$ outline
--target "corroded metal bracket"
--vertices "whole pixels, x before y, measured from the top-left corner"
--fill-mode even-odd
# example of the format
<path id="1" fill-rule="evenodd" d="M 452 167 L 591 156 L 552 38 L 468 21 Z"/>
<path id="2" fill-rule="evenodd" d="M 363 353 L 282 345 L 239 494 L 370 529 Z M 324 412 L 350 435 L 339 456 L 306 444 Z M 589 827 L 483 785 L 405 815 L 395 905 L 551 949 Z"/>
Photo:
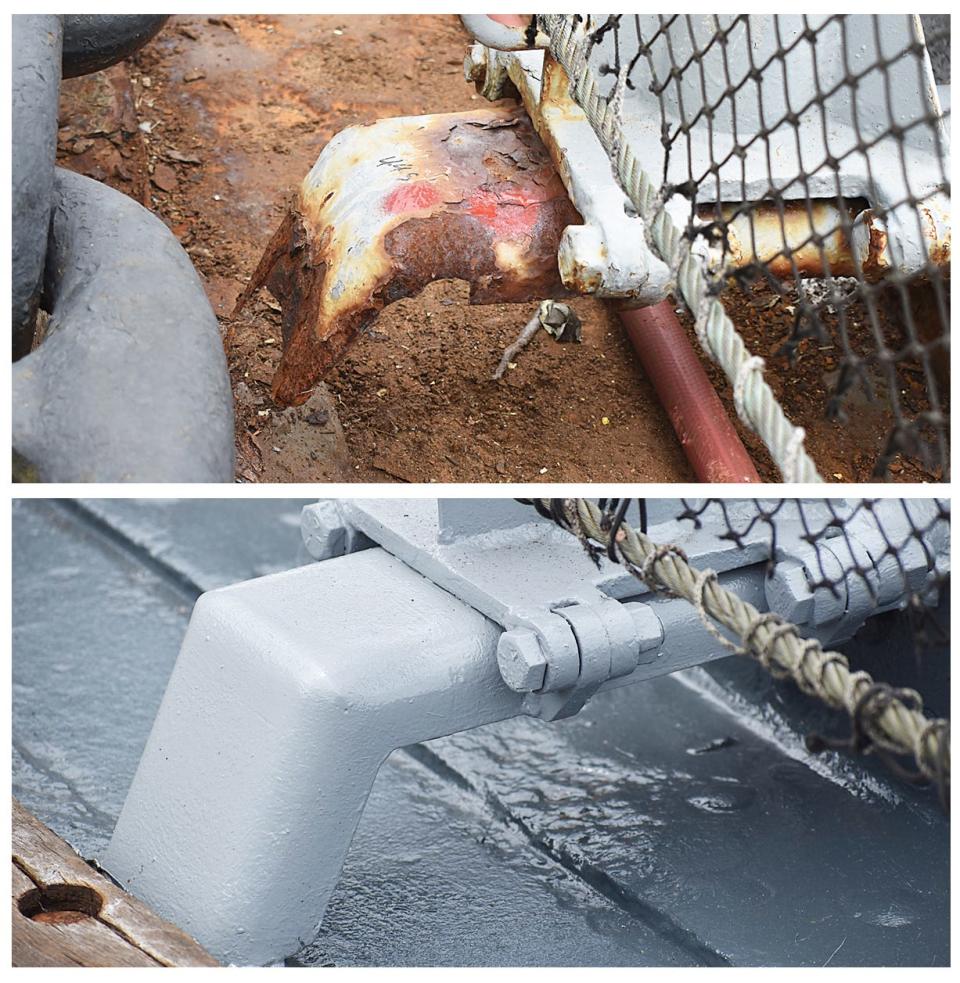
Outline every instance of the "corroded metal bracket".
<path id="1" fill-rule="evenodd" d="M 643 220 L 634 213 L 612 173 L 610 163 L 582 110 L 569 95 L 570 82 L 561 66 L 545 51 L 501 51 L 475 44 L 465 60 L 465 74 L 485 97 L 496 100 L 504 95 L 509 82 L 519 94 L 542 141 L 547 146 L 570 197 L 583 217 L 582 223 L 566 229 L 560 243 L 558 261 L 564 285 L 571 291 L 650 304 L 663 300 L 673 286 L 669 268 L 646 247 Z"/>
<path id="2" fill-rule="evenodd" d="M 282 305 L 284 354 L 272 388 L 275 400 L 283 405 L 304 403 L 317 380 L 372 323 L 384 306 L 402 297 L 414 295 L 435 279 L 456 278 L 469 282 L 471 303 L 521 302 L 565 295 L 557 268 L 557 248 L 565 227 L 581 222 L 546 151 L 522 110 L 497 108 L 464 113 L 390 119 L 345 129 L 330 141 L 302 185 L 298 198 L 278 229 L 238 303 L 235 315 L 261 286 L 267 286 Z"/>

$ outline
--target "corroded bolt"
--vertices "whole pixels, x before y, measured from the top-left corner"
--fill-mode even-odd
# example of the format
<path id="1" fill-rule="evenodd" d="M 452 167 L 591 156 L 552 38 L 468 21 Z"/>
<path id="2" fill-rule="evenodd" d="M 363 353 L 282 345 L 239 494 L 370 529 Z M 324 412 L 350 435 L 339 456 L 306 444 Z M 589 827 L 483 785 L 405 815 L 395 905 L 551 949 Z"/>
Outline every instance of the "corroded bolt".
<path id="1" fill-rule="evenodd" d="M 484 84 L 487 68 L 487 50 L 482 44 L 472 44 L 464 60 L 464 70 L 465 80 L 474 82 L 479 88 Z"/>
<path id="2" fill-rule="evenodd" d="M 497 656 L 498 664 L 502 678 L 509 687 L 516 692 L 524 693 L 538 690 L 543 687 L 547 666 L 547 660 L 537 636 L 532 630 L 520 628 L 506 631 L 501 635 L 498 643 Z"/>

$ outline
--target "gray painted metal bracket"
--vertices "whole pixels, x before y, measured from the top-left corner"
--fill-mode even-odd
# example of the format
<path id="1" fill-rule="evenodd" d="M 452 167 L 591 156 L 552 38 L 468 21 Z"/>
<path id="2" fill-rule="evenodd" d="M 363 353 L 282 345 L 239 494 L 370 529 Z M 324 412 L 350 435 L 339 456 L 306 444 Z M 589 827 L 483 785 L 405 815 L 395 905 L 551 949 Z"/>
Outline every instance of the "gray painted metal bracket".
<path id="1" fill-rule="evenodd" d="M 528 696 L 515 692 L 502 679 L 495 659 L 502 628 L 380 547 L 368 549 L 207 592 L 199 600 L 102 865 L 120 884 L 186 930 L 225 963 L 264 963 L 285 957 L 315 936 L 379 767 L 393 750 L 519 715 L 538 715 Z M 702 661 L 719 648 L 682 600 L 651 600 L 664 630 L 664 643 L 653 655 L 675 669 Z M 727 574 L 755 603 L 763 602 L 757 565 Z M 603 689 L 642 677 L 637 672 L 602 684 Z"/>
<path id="2" fill-rule="evenodd" d="M 578 540 L 541 517 L 530 507 L 511 500 L 350 499 L 338 502 L 342 521 L 504 627 L 522 626 L 534 614 L 573 603 L 596 603 L 607 597 L 622 600 L 649 594 L 648 589 L 621 566 L 604 557 L 594 566 Z M 678 500 L 659 500 L 650 503 L 650 536 L 657 541 L 674 543 L 685 550 L 691 562 L 709 565 L 719 573 L 767 560 L 769 535 L 759 527 L 746 537 L 743 547 L 718 539 L 714 533 L 674 520 L 682 508 Z M 757 510 L 753 502 L 743 501 L 730 503 L 731 517 L 745 526 Z"/>
<path id="3" fill-rule="evenodd" d="M 541 518 L 529 507 L 510 500 L 448 500 L 390 499 L 346 501 L 337 505 L 343 526 L 386 550 L 504 628 L 496 654 L 502 677 L 514 691 L 526 693 L 525 711 L 550 720 L 572 715 L 602 686 L 621 677 L 650 678 L 727 654 L 718 644 L 673 650 L 675 658 L 663 658 L 667 631 L 663 619 L 668 610 L 661 600 L 655 605 L 635 600 L 650 592 L 622 567 L 604 558 L 595 566 L 576 539 Z M 659 500 L 649 506 L 659 542 L 676 542 L 694 560 L 723 573 L 761 563 L 768 558 L 766 539 L 759 528 L 740 547 L 672 518 L 681 510 L 677 501 Z M 682 605 L 669 609 L 671 628 L 689 620 L 689 611 Z M 757 506 L 743 501 L 734 505 L 746 525 Z M 316 528 L 316 515 L 306 508 L 304 527 Z"/>
<path id="4" fill-rule="evenodd" d="M 678 653 L 662 617 L 669 612 L 674 632 L 690 617 L 689 608 L 669 609 L 660 597 L 652 604 L 647 587 L 604 556 L 594 565 L 574 538 L 514 500 L 385 500 L 322 501 L 303 510 L 303 538 L 318 558 L 377 544 L 505 629 L 496 649 L 501 675 L 511 688 L 526 695 L 525 711 L 551 720 L 576 713 L 596 690 L 626 676 L 631 681 L 671 672 L 727 654 L 719 645 L 702 643 Z M 903 605 L 907 592 L 921 589 L 933 564 L 942 571 L 949 562 L 949 534 L 939 526 L 929 542 L 910 541 L 911 523 L 926 524 L 937 505 L 925 501 L 876 503 L 871 512 L 840 500 L 832 508 L 852 513 L 845 537 L 821 540 L 816 550 L 808 542 L 809 529 L 788 513 L 778 517 L 776 555 L 771 558 L 769 530 L 756 516 L 774 503 L 733 499 L 726 503 L 728 522 L 745 531 L 738 544 L 675 518 L 682 510 L 677 500 L 649 501 L 650 536 L 657 542 L 679 545 L 694 565 L 715 570 L 723 579 L 738 571 L 738 589 L 762 610 L 772 610 L 829 643 L 851 638 L 869 616 Z M 834 515 L 823 502 L 805 502 L 806 521 L 827 529 Z M 902 549 L 899 568 L 885 553 L 889 535 L 900 530 L 911 547 Z M 825 575 L 839 584 L 833 592 L 816 585 Z"/>

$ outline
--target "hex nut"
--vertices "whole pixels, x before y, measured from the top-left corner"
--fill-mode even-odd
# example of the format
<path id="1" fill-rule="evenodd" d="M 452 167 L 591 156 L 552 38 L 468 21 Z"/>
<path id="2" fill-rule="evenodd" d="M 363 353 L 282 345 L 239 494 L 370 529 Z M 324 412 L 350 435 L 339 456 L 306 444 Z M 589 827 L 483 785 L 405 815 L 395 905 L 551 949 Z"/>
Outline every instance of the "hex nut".
<path id="1" fill-rule="evenodd" d="M 501 675 L 507 685 L 516 692 L 524 693 L 539 690 L 544 684 L 547 666 L 547 660 L 536 634 L 528 629 L 511 629 L 503 633 L 498 641 L 497 659 Z"/>
<path id="2" fill-rule="evenodd" d="M 793 560 L 785 560 L 776 564 L 772 574 L 765 582 L 765 595 L 769 609 L 793 624 L 802 625 L 813 621 L 815 598 L 810 589 L 806 571 L 803 565 Z"/>
<path id="3" fill-rule="evenodd" d="M 662 653 L 662 647 L 664 639 L 664 633 L 661 621 L 651 606 L 644 602 L 624 602 L 623 607 L 630 616 L 636 630 L 639 646 L 639 660 L 638 664 L 647 665 L 656 661 Z"/>

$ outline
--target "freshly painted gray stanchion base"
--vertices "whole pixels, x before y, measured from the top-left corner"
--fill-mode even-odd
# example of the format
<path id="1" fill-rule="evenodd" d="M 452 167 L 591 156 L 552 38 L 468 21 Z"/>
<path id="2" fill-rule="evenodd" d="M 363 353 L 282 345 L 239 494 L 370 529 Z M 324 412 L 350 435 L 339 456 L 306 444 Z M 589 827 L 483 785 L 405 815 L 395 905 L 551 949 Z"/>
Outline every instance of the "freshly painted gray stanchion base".
<path id="1" fill-rule="evenodd" d="M 70 78 L 101 70 L 114 64 L 134 53 L 158 33 L 170 15 L 63 15 L 63 78 Z"/>
<path id="2" fill-rule="evenodd" d="M 501 681 L 495 656 L 499 627 L 378 548 L 209 593 L 198 599 L 181 653 L 103 863 L 110 874 L 229 963 L 261 963 L 284 957 L 315 934 L 380 765 L 395 748 L 516 715 L 523 700 Z"/>
<path id="3" fill-rule="evenodd" d="M 838 715 L 825 713 L 788 683 L 775 682 L 751 660 L 732 658 L 596 695 L 577 716 L 551 725 L 523 716 L 392 754 L 380 769 L 318 935 L 287 956 L 291 965 L 703 965 L 949 965 L 949 824 L 929 790 L 911 788 L 869 757 L 806 754 L 803 734 L 843 732 Z M 13 525 L 13 793 L 86 857 L 102 860 L 199 592 L 303 563 L 295 502 L 228 500 L 177 501 L 15 502 Z M 859 666 L 898 685 L 917 686 L 936 710 L 949 716 L 948 649 L 925 650 L 921 662 L 940 667 L 940 679 L 917 678 L 908 619 L 900 613 L 873 618 L 844 652 Z M 405 577 L 342 594 L 338 585 L 329 604 L 309 594 L 310 608 L 331 613 L 316 651 L 338 652 L 325 637 L 347 618 L 375 623 L 408 605 L 413 618 L 428 611 Z M 236 886 L 238 855 L 212 876 Z M 265 726 L 252 711 L 244 719 L 256 738 Z M 888 649 L 893 676 L 876 662 L 879 648 Z M 77 728 L 77 705 L 97 707 Z M 323 754 L 313 734 L 302 755 Z M 243 787 L 242 796 L 268 795 L 265 788 Z M 270 741 L 258 755 L 265 765 L 275 749 Z M 285 826 L 268 832 L 279 850 Z M 355 569 L 336 561 L 330 572 Z"/>
<path id="4" fill-rule="evenodd" d="M 44 343 L 13 367 L 13 444 L 46 481 L 232 481 L 234 472 L 232 395 L 218 325 L 195 269 L 175 238 L 159 219 L 128 197 L 86 177 L 58 168 L 55 175 L 54 205 L 44 287 L 44 305 L 51 315 Z"/>
<path id="5" fill-rule="evenodd" d="M 34 321 L 43 272 L 53 194 L 58 118 L 62 31 L 61 18 L 53 15 L 19 15 L 12 18 L 12 310 L 14 358 L 29 352 L 33 333 Z"/>
<path id="6" fill-rule="evenodd" d="M 378 771 L 391 751 L 521 715 L 555 717 L 549 702 L 533 701 L 502 676 L 498 657 L 503 625 L 491 619 L 514 617 L 494 596 L 499 586 L 529 614 L 539 605 L 510 566 L 519 558 L 529 581 L 542 581 L 541 597 L 550 599 L 564 546 L 572 552 L 568 565 L 581 570 L 582 592 L 573 576 L 561 579 L 575 609 L 643 609 L 657 642 L 634 653 L 631 673 L 592 677 L 589 696 L 728 656 L 685 600 L 653 595 L 592 598 L 592 577 L 619 576 L 619 568 L 599 572 L 574 538 L 535 518 L 521 528 L 495 504 L 488 510 L 492 527 L 483 535 L 470 528 L 458 544 L 448 508 L 414 514 L 417 502 L 369 501 L 341 506 L 370 538 L 381 538 L 385 548 L 367 548 L 294 570 L 211 591 L 201 596 L 102 866 L 120 883 L 193 935 L 218 958 L 235 964 L 279 960 L 316 934 Z M 767 566 L 746 549 L 732 550 L 724 540 L 714 556 L 720 584 L 766 611 Z M 586 620 L 575 620 L 581 674 L 591 671 L 599 643 Z M 878 596 L 889 594 L 901 579 L 889 570 L 878 586 Z M 670 542 L 656 532 L 676 531 L 669 522 L 652 527 L 655 542 Z M 318 523 L 304 521 L 304 540 L 310 545 Z M 789 530 L 783 529 L 780 549 L 790 549 Z M 501 584 L 486 575 L 501 565 Z M 465 601 L 468 594 L 485 613 Z"/>

